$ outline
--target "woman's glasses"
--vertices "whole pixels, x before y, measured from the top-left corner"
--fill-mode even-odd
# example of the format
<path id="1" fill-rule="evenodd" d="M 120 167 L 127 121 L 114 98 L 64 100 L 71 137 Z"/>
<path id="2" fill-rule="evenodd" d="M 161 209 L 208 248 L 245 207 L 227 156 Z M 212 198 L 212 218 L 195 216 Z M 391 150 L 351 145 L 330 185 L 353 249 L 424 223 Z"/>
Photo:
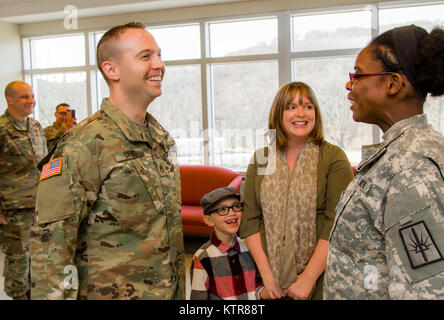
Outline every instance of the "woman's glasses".
<path id="1" fill-rule="evenodd" d="M 394 72 L 384 72 L 380 73 L 349 73 L 349 77 L 351 82 L 353 83 L 356 80 L 360 78 L 368 76 L 385 75 L 390 75 L 396 73 Z"/>

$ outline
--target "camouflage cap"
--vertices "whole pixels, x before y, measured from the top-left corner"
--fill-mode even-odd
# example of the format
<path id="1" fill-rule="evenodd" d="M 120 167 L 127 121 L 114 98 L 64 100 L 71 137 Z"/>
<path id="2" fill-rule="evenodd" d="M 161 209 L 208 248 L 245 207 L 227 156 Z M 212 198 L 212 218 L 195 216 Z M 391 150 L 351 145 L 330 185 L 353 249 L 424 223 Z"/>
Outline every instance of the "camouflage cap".
<path id="1" fill-rule="evenodd" d="M 225 198 L 230 197 L 237 197 L 240 201 L 240 195 L 236 192 L 236 188 L 234 187 L 223 187 L 214 190 L 204 195 L 201 199 L 201 205 L 204 211 L 204 214 L 207 214 L 207 210 L 209 209 L 215 204 L 219 201 Z"/>

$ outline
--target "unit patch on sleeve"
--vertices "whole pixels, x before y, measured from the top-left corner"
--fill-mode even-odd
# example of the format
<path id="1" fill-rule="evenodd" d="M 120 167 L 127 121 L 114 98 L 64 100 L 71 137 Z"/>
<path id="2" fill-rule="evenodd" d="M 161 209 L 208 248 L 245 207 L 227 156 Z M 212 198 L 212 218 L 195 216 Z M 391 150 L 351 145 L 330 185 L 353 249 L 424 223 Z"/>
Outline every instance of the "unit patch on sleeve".
<path id="1" fill-rule="evenodd" d="M 41 176 L 39 180 L 41 181 L 49 177 L 56 175 L 61 174 L 62 169 L 62 158 L 58 158 L 51 161 L 42 167 L 42 169 Z"/>
<path id="2" fill-rule="evenodd" d="M 419 222 L 403 228 L 399 230 L 400 235 L 407 255 L 413 270 L 423 266 L 442 260 L 444 260 L 430 233 L 423 220 Z"/>

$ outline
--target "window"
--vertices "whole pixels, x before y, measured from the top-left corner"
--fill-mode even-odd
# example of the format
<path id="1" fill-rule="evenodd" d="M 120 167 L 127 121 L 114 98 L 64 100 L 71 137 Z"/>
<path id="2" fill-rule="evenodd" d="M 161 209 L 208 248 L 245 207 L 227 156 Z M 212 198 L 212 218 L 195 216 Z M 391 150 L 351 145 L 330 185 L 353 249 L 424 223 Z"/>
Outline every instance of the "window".
<path id="1" fill-rule="evenodd" d="M 84 107 L 87 103 L 86 84 L 85 86 L 86 72 L 77 72 L 75 73 L 66 73 L 44 74 L 40 74 L 32 76 L 32 86 L 35 93 L 36 105 L 34 113 L 36 113 L 36 117 L 43 127 L 50 126 L 55 120 L 54 114 L 56 106 L 61 103 L 68 103 L 71 107 L 71 109 L 76 109 L 76 117 L 78 122 L 87 117 L 87 109 Z"/>
<path id="2" fill-rule="evenodd" d="M 292 16 L 292 28 L 293 34 L 292 51 L 298 52 L 353 48 L 361 48 L 365 46 L 371 38 L 371 11 L 355 11 L 353 12 L 344 12 L 325 14 L 317 14 L 298 16 Z"/>
<path id="3" fill-rule="evenodd" d="M 181 65 L 179 66 L 166 66 L 165 76 L 162 85 L 162 95 L 152 102 L 148 110 L 160 123 L 164 127 L 168 130 L 176 142 L 178 151 L 178 162 L 181 164 L 203 164 L 202 114 L 202 107 L 200 65 Z"/>
<path id="4" fill-rule="evenodd" d="M 51 125 L 55 120 L 54 114 L 56 106 L 61 103 L 68 103 L 72 108 L 76 110 L 76 117 L 78 122 L 88 116 L 87 75 L 85 68 L 86 61 L 85 38 L 85 34 L 76 34 L 72 35 L 67 35 L 53 36 L 45 38 L 40 37 L 38 38 L 24 39 L 23 43 L 24 51 L 25 79 L 32 85 L 36 99 L 36 106 L 34 110 L 34 117 L 45 127 Z"/>
<path id="5" fill-rule="evenodd" d="M 264 145 L 269 111 L 273 99 L 279 87 L 291 81 L 303 81 L 312 87 L 319 101 L 324 121 L 324 132 L 327 140 L 343 148 L 354 166 L 360 161 L 362 145 L 380 142 L 380 131 L 377 127 L 353 122 L 345 87 L 359 50 L 368 44 L 373 36 L 396 26 L 414 23 L 430 31 L 436 25 L 444 26 L 444 4 L 440 1 L 416 4 L 411 1 L 360 4 L 351 6 L 294 11 L 271 12 L 256 16 L 237 16 L 172 23 L 165 25 L 148 25 L 148 30 L 152 33 L 161 49 L 166 72 L 162 87 L 163 94 L 150 105 L 148 110 L 171 134 L 177 143 L 179 164 L 205 164 L 222 166 L 241 171 L 245 171 L 254 151 Z M 37 102 L 34 116 L 45 126 L 53 123 L 55 106 L 61 102 L 69 103 L 76 110 L 78 122 L 99 109 L 102 99 L 109 95 L 109 88 L 96 66 L 95 49 L 105 30 L 93 30 L 88 32 L 23 39 L 24 69 L 25 79 L 34 86 Z M 440 132 L 444 134 L 444 98 L 428 98 L 425 107 L 429 122 Z"/>
<path id="6" fill-rule="evenodd" d="M 268 18 L 259 20 L 230 21 L 224 22 L 214 22 L 209 24 L 209 46 L 208 57 L 219 57 L 236 56 L 256 54 L 260 54 L 277 53 L 277 18 Z"/>
<path id="7" fill-rule="evenodd" d="M 56 37 L 31 39 L 29 42 L 31 57 L 30 69 L 42 69 L 62 67 L 67 67 L 80 66 L 85 64 L 85 52 L 84 35 L 74 35 L 72 36 L 62 36 Z"/>
<path id="8" fill-rule="evenodd" d="M 161 49 L 162 57 L 163 61 L 193 59 L 197 59 L 201 57 L 200 48 L 200 32 L 199 25 L 189 25 L 185 26 L 176 26 L 147 28 L 157 41 L 158 45 Z"/>
<path id="9" fill-rule="evenodd" d="M 340 12 L 327 14 L 316 14 L 292 17 L 292 51 L 294 51 L 292 63 L 292 80 L 304 82 L 312 88 L 319 102 L 324 124 L 324 132 L 326 140 L 341 147 L 346 153 L 351 163 L 355 164 L 359 163 L 361 155 L 361 145 L 366 144 L 371 144 L 373 140 L 372 126 L 354 122 L 347 98 L 347 93 L 345 86 L 348 80 L 348 72 L 353 70 L 357 52 L 371 40 L 371 13 L 368 9 L 363 11 Z M 320 57 L 300 58 L 300 52 L 321 50 Z"/>
<path id="10" fill-rule="evenodd" d="M 212 133 L 212 162 L 216 165 L 227 167 L 238 170 L 245 170 L 251 157 L 256 149 L 265 146 L 264 131 L 267 127 L 268 114 L 275 94 L 278 89 L 278 69 L 277 61 L 262 61 L 260 62 L 234 63 L 230 64 L 224 63 L 211 65 L 211 76 L 212 90 L 214 131 Z"/>
<path id="11" fill-rule="evenodd" d="M 348 72 L 354 68 L 355 56 L 349 57 L 308 59 L 297 59 L 293 60 L 293 80 L 307 83 L 313 90 L 318 100 L 323 119 L 325 139 L 330 142 L 339 146 L 345 151 L 350 161 L 355 164 L 360 161 L 362 144 L 372 144 L 372 126 L 365 124 L 354 122 L 347 97 L 347 93 L 345 86 L 348 80 Z"/>

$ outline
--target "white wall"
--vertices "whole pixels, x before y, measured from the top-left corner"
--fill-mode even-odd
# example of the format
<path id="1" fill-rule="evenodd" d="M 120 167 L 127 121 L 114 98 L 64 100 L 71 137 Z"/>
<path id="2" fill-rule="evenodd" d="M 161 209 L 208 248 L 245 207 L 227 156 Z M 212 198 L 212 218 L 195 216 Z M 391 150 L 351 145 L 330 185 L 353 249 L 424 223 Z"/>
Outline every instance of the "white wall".
<path id="1" fill-rule="evenodd" d="M 18 25 L 0 21 L 0 94 L 0 115 L 6 110 L 6 102 L 4 96 L 4 90 L 7 84 L 15 80 L 23 80 L 22 65 L 21 39 Z"/>

